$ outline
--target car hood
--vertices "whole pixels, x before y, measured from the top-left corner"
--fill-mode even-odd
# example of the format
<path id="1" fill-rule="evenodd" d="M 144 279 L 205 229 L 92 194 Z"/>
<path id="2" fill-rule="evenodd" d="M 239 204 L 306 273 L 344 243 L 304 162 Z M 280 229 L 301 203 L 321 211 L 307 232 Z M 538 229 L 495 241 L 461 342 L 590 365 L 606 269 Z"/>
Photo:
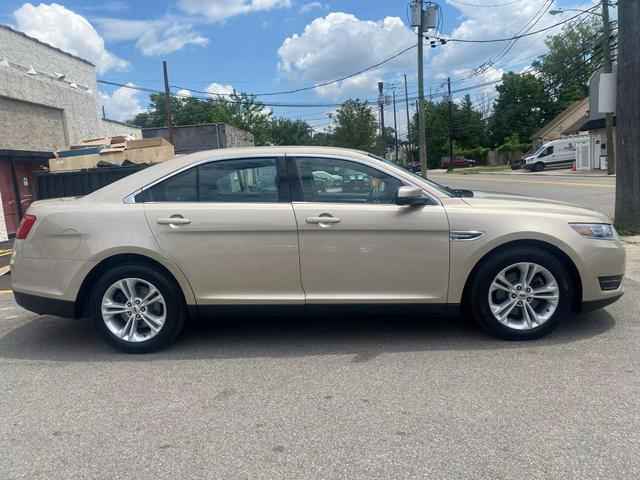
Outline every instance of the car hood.
<path id="1" fill-rule="evenodd" d="M 524 212 L 548 213 L 558 215 L 565 215 L 572 218 L 572 221 L 579 221 L 588 220 L 596 222 L 611 223 L 611 220 L 605 215 L 597 211 L 577 206 L 564 202 L 554 200 L 523 196 L 480 191 L 473 191 L 473 197 L 464 197 L 463 201 L 473 207 L 478 207 L 487 209 L 510 210 L 516 210 Z"/>

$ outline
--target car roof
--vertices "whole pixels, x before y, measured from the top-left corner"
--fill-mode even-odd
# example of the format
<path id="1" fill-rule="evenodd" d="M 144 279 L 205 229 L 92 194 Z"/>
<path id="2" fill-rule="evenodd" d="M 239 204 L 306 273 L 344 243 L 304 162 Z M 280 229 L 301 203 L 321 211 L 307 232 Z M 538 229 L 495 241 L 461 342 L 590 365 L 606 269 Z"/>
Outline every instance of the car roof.
<path id="1" fill-rule="evenodd" d="M 367 152 L 351 149 L 332 147 L 310 146 L 266 146 L 260 147 L 227 148 L 202 151 L 175 157 L 168 161 L 151 166 L 117 181 L 84 197 L 85 201 L 121 201 L 125 197 L 145 186 L 157 180 L 178 170 L 203 161 L 213 161 L 231 158 L 251 156 L 287 155 L 333 155 L 363 160 L 373 160 Z"/>

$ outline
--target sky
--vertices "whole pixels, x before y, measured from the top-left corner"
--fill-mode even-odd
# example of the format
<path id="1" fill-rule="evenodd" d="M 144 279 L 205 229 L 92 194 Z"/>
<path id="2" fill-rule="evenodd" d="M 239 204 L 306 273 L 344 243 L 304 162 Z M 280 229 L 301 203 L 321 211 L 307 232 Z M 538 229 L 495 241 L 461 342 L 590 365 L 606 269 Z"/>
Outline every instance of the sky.
<path id="1" fill-rule="evenodd" d="M 60 0 L 55 3 L 41 3 L 12 0 L 0 0 L 0 22 L 95 63 L 98 79 L 153 89 L 163 89 L 162 60 L 167 61 L 172 92 L 181 95 L 229 94 L 233 90 L 257 94 L 279 92 L 308 87 L 346 76 L 381 62 L 416 43 L 416 33 L 407 25 L 408 0 L 364 0 Z M 425 91 L 437 96 L 444 93 L 443 80 L 450 76 L 453 90 L 469 89 L 456 94 L 457 99 L 468 92 L 476 105 L 495 96 L 495 83 L 505 71 L 522 71 L 545 50 L 544 37 L 560 29 L 556 28 L 521 39 L 504 55 L 504 43 L 448 43 L 431 49 L 428 41 L 425 46 Z M 406 73 L 410 99 L 417 93 L 417 54 L 414 48 L 383 65 L 343 81 L 295 93 L 257 97 L 269 105 L 273 115 L 306 120 L 318 131 L 326 128 L 337 105 L 349 97 L 377 101 L 377 82 L 384 81 L 386 94 L 395 94 L 404 103 L 404 77 Z M 559 8 L 590 8 L 596 0 L 439 0 L 440 14 L 439 35 L 444 38 L 471 39 L 509 38 L 536 19 L 534 31 L 553 25 L 577 13 L 571 12 L 550 16 L 549 11 Z M 128 88 L 99 85 L 100 99 L 109 118 L 125 120 L 146 109 L 149 103 L 148 94 Z M 406 131 L 406 109 L 398 104 L 398 131 Z M 385 114 L 392 122 L 393 111 L 390 105 Z M 305 105 L 301 107 L 277 105 L 283 104 Z"/>

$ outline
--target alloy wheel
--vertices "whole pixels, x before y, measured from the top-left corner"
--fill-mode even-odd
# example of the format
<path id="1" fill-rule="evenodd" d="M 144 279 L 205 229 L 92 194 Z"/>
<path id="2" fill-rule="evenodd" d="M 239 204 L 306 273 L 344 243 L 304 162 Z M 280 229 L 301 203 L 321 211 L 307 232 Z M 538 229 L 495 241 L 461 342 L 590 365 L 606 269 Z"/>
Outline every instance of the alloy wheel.
<path id="1" fill-rule="evenodd" d="M 539 327 L 549 320 L 556 311 L 560 298 L 560 292 L 557 281 L 550 271 L 540 265 L 530 262 L 520 262 L 509 266 L 498 273 L 490 285 L 488 297 L 489 305 L 492 313 L 497 320 L 506 327 L 517 330 L 529 330 Z"/>
<path id="2" fill-rule="evenodd" d="M 165 300 L 158 288 L 148 281 L 137 278 L 124 278 L 114 283 L 106 290 L 101 303 L 102 319 L 111 333 L 117 337 L 127 342 L 138 343 L 148 340 L 160 332 L 166 320 L 167 312 Z"/>

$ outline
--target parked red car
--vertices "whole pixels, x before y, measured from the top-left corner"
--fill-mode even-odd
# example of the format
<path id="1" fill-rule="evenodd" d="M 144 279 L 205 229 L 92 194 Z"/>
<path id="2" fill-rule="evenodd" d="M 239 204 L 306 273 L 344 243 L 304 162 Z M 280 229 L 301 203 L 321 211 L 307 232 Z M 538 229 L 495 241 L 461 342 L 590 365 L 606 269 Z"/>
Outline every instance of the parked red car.
<path id="1" fill-rule="evenodd" d="M 471 167 L 475 166 L 476 162 L 475 160 L 462 157 L 453 157 L 453 168 L 467 167 Z M 449 157 L 442 157 L 442 168 L 449 168 Z"/>

